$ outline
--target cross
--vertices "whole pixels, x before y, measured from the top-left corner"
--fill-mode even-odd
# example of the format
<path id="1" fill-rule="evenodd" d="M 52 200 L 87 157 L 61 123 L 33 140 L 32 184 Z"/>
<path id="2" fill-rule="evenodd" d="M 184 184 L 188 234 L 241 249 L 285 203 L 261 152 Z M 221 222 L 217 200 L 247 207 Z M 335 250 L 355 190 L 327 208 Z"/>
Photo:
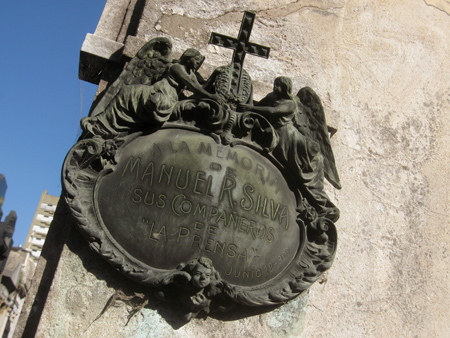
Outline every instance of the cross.
<path id="1" fill-rule="evenodd" d="M 246 53 L 265 58 L 269 57 L 270 48 L 265 46 L 249 42 L 250 35 L 256 14 L 254 13 L 245 11 L 241 24 L 239 34 L 237 39 L 232 37 L 213 32 L 211 35 L 209 43 L 215 45 L 222 47 L 229 48 L 234 50 L 232 61 L 232 67 L 231 90 L 233 94 L 238 95 L 240 86 L 240 82 L 242 74 L 244 60 Z"/>

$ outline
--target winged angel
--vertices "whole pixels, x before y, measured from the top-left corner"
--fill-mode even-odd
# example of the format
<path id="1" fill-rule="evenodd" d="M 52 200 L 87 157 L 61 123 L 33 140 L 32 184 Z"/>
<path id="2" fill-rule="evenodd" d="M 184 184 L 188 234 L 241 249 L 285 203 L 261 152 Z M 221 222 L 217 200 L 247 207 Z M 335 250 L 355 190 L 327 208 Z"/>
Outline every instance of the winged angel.
<path id="1" fill-rule="evenodd" d="M 172 60 L 171 54 L 172 46 L 171 42 L 168 38 L 159 37 L 152 40 L 144 46 L 130 62 L 120 76 L 108 89 L 106 93 L 94 110 L 91 117 L 82 118 L 81 125 L 85 133 L 84 136 L 91 135 L 99 135 L 106 138 L 114 137 L 124 132 L 128 133 L 148 126 L 161 124 L 168 120 L 177 109 L 183 109 L 188 110 L 194 108 L 192 101 L 180 101 L 183 90 L 187 89 L 195 95 L 220 102 L 222 98 L 217 94 L 207 92 L 200 83 L 201 78 L 197 71 L 203 62 L 205 57 L 197 50 L 192 48 L 186 50 L 179 60 Z"/>
<path id="2" fill-rule="evenodd" d="M 335 222 L 339 217 L 339 210 L 330 200 L 324 190 L 324 176 L 335 187 L 340 189 L 341 187 L 329 138 L 323 107 L 317 94 L 309 87 L 302 88 L 296 96 L 292 96 L 292 80 L 287 77 L 277 77 L 274 82 L 273 92 L 269 94 L 260 101 L 253 104 L 238 104 L 238 111 L 242 112 L 249 111 L 259 113 L 268 119 L 275 129 L 279 137 L 279 143 L 273 151 L 274 157 L 288 170 L 302 190 L 300 196 L 305 196 L 312 203 L 316 210 L 314 217 L 321 219 L 325 218 Z"/>

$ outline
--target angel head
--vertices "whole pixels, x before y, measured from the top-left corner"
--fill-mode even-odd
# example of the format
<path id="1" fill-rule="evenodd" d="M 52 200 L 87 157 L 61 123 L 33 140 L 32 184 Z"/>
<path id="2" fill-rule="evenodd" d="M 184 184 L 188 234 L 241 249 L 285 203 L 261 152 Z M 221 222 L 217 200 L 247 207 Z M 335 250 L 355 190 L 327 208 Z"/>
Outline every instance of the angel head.
<path id="1" fill-rule="evenodd" d="M 167 58 L 171 53 L 171 45 L 167 44 L 166 41 L 157 41 L 159 42 L 155 43 L 154 50 L 154 57 L 160 57 Z"/>
<path id="2" fill-rule="evenodd" d="M 211 284 L 211 279 L 215 279 L 217 274 L 217 273 L 210 259 L 203 257 L 198 257 L 193 259 L 187 263 L 183 270 L 189 273 L 191 276 L 190 284 L 198 289 L 202 289 L 206 287 Z"/>
<path id="3" fill-rule="evenodd" d="M 309 104 L 307 103 L 311 102 L 316 99 L 316 100 L 319 99 L 317 95 L 310 87 L 304 87 L 302 88 L 301 88 L 297 94 L 297 95 L 304 104 Z"/>
<path id="4" fill-rule="evenodd" d="M 193 48 L 189 48 L 184 52 L 180 58 L 179 63 L 180 63 L 195 71 L 199 69 L 205 58 L 199 51 Z"/>
<path id="5" fill-rule="evenodd" d="M 289 99 L 293 97 L 291 95 L 292 93 L 293 84 L 292 81 L 289 77 L 279 76 L 281 77 L 277 77 L 274 81 L 274 85 L 273 92 L 278 96 L 281 98 L 284 98 Z"/>
<path id="6" fill-rule="evenodd" d="M 139 59 L 144 60 L 158 58 L 156 59 L 161 59 L 169 63 L 172 59 L 171 54 L 172 48 L 172 44 L 170 40 L 166 38 L 162 37 L 158 37 L 151 40 L 142 47 L 136 55 Z"/>

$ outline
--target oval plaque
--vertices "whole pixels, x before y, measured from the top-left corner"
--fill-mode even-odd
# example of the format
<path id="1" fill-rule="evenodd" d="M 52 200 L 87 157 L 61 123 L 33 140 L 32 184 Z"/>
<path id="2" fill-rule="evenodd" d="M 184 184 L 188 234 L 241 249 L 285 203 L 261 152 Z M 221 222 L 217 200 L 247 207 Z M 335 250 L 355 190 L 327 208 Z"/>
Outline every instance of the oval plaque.
<path id="1" fill-rule="evenodd" d="M 82 233 L 88 240 L 92 248 L 111 264 L 133 280 L 161 291 L 165 297 L 182 298 L 189 294 L 189 284 L 180 287 L 180 280 L 191 281 L 195 279 L 193 272 L 185 272 L 191 262 L 207 261 L 208 271 L 215 271 L 208 287 L 212 287 L 207 296 L 222 309 L 228 307 L 222 296 L 216 302 L 213 295 L 226 295 L 226 299 L 245 305 L 256 306 L 282 304 L 310 287 L 332 263 L 337 241 L 336 230 L 331 221 L 318 224 L 316 229 L 309 219 L 308 209 L 299 209 L 305 201 L 288 172 L 280 166 L 270 153 L 243 138 L 234 140 L 230 145 L 223 145 L 214 134 L 205 134 L 204 130 L 181 123 L 166 123 L 163 127 L 146 133 L 139 132 L 115 139 L 90 138 L 81 140 L 69 151 L 63 167 L 64 186 L 67 201 Z"/>
<path id="2" fill-rule="evenodd" d="M 297 253 L 303 240 L 295 215 L 295 197 L 278 169 L 267 159 L 248 147 L 240 145 L 233 147 L 219 145 L 210 137 L 196 132 L 179 129 L 164 129 L 146 136 L 139 137 L 122 148 L 115 170 L 101 175 L 95 185 L 95 208 L 102 227 L 120 251 L 132 260 L 159 269 L 175 269 L 180 263 L 202 255 L 211 260 L 223 279 L 233 284 L 243 286 L 255 286 L 270 281 L 286 269 Z"/>

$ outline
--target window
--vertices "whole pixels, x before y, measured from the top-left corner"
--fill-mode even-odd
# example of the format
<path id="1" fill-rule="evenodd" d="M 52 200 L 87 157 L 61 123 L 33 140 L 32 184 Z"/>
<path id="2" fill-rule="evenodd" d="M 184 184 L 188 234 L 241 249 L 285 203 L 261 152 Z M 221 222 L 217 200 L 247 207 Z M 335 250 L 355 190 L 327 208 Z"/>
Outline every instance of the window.
<path id="1" fill-rule="evenodd" d="M 56 205 L 49 204 L 45 203 L 41 203 L 41 209 L 45 209 L 43 210 L 50 212 L 55 212 L 56 208 Z"/>
<path id="2" fill-rule="evenodd" d="M 36 218 L 38 220 L 44 223 L 49 224 L 52 222 L 53 218 L 53 216 L 48 216 L 40 214 L 38 214 Z"/>

